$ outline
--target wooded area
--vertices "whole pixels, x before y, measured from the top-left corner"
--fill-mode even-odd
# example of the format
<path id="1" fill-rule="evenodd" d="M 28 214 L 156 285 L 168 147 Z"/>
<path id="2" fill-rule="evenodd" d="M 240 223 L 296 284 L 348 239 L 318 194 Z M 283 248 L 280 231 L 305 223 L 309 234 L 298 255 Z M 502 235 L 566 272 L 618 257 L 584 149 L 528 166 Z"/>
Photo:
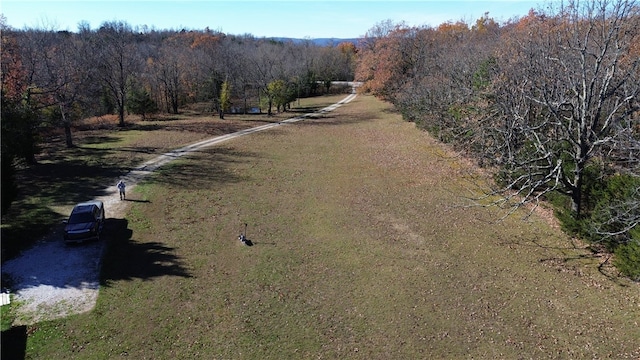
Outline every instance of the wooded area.
<path id="1" fill-rule="evenodd" d="M 640 134 L 640 9 L 636 1 L 607 0 L 569 1 L 499 24 L 487 14 L 473 23 L 451 22 L 435 27 L 410 27 L 388 21 L 377 24 L 357 44 L 345 43 L 329 46 L 258 39 L 249 35 L 237 36 L 210 31 L 161 31 L 133 28 L 122 22 L 107 22 L 94 31 L 82 23 L 76 33 L 40 29 L 15 30 L 2 25 L 2 210 L 8 207 L 16 188 L 11 178 L 15 161 L 34 162 L 37 133 L 44 126 L 64 127 L 68 146 L 74 145 L 71 132 L 74 121 L 89 116 L 117 113 L 120 126 L 124 126 L 126 112 L 144 116 L 159 111 L 177 114 L 186 103 L 207 102 L 215 113 L 244 112 L 253 107 L 285 109 L 294 99 L 328 90 L 333 80 L 363 80 L 363 90 L 392 102 L 408 121 L 412 121 L 494 171 L 497 185 L 485 200 L 509 209 L 542 201 L 552 202 L 565 230 L 593 243 L 595 251 L 607 250 L 616 253 L 620 270 L 640 281 Z"/>
<path id="2" fill-rule="evenodd" d="M 300 43 L 284 42 L 256 38 L 250 35 L 237 36 L 211 31 L 183 31 L 135 29 L 123 21 L 104 22 L 97 30 L 91 30 L 87 24 L 80 24 L 77 32 L 31 29 L 16 30 L 2 24 L 2 167 L 3 185 L 2 210 L 6 210 L 13 198 L 15 186 L 11 180 L 14 162 L 20 160 L 33 165 L 37 148 L 37 134 L 44 129 L 54 127 L 64 128 L 67 147 L 73 146 L 72 130 L 74 122 L 87 117 L 118 114 L 118 126 L 125 126 L 126 113 L 145 116 L 158 112 L 177 114 L 183 106 L 194 103 L 208 103 L 208 110 L 223 117 L 225 112 L 246 113 L 258 109 L 286 111 L 286 105 L 298 98 L 330 92 L 331 80 L 352 80 L 355 63 L 355 45 L 351 43 L 317 46 L 310 41 Z"/>
<path id="3" fill-rule="evenodd" d="M 595 251 L 616 251 L 619 268 L 640 281 L 640 167 L 640 101 L 640 9 L 635 1 L 592 0 L 583 2 L 568 1 L 542 12 L 531 10 L 527 16 L 500 25 L 486 14 L 471 25 L 461 22 L 443 24 L 436 28 L 414 28 L 388 22 L 380 23 L 369 32 L 359 48 L 356 79 L 365 81 L 365 89 L 393 103 L 406 119 L 415 122 L 443 141 L 450 143 L 483 166 L 494 170 L 497 187 L 483 200 L 511 209 L 544 201 L 552 202 L 565 230 L 591 242 Z"/>

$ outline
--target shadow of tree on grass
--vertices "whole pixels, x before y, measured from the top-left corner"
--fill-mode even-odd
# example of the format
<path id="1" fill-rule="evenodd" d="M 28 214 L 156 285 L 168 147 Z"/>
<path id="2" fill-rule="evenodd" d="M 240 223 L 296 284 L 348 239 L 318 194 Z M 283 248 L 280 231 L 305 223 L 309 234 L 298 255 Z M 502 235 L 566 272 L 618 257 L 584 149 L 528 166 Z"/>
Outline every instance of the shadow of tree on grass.
<path id="1" fill-rule="evenodd" d="M 193 154 L 186 155 L 181 159 L 186 161 L 181 161 L 164 165 L 157 170 L 155 174 L 145 181 L 154 183 L 186 188 L 209 189 L 220 184 L 237 183 L 246 180 L 243 175 L 229 170 L 231 164 L 248 162 L 257 157 L 255 153 L 239 151 L 230 147 L 220 146 L 216 146 L 195 151 Z"/>
<path id="2" fill-rule="evenodd" d="M 26 354 L 25 354 L 27 338 L 27 326 L 15 326 L 2 332 L 0 337 L 1 349 L 1 353 L 0 358 L 5 359 L 24 359 Z"/>

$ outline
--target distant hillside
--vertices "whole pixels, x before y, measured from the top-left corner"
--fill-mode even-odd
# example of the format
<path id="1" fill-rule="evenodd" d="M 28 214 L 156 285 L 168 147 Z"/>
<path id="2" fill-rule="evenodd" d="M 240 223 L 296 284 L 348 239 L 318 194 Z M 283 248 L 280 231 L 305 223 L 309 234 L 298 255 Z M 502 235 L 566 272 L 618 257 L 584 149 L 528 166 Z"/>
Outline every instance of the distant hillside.
<path id="1" fill-rule="evenodd" d="M 327 38 L 305 39 L 296 38 L 278 37 L 268 38 L 276 41 L 287 42 L 292 42 L 298 44 L 306 42 L 310 42 L 316 45 L 321 46 L 337 45 L 344 42 L 350 42 L 357 46 L 359 39 L 357 38 Z"/>

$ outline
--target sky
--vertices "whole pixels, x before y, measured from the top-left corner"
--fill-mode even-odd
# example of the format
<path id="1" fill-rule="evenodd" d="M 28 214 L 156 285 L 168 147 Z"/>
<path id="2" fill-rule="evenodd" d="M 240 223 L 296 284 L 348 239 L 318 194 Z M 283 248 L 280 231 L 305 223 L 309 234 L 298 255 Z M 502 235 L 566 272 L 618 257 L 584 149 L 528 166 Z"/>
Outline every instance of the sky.
<path id="1" fill-rule="evenodd" d="M 250 34 L 256 37 L 326 38 L 358 38 L 364 36 L 369 29 L 384 21 L 390 20 L 395 24 L 403 23 L 408 26 L 437 26 L 445 22 L 462 20 L 470 24 L 488 12 L 490 17 L 499 22 L 526 15 L 531 8 L 536 9 L 543 5 L 544 1 L 512 0 L 453 0 L 445 1 L 417 0 L 405 1 L 379 0 L 375 1 L 361 0 L 282 0 L 278 1 L 168 0 L 113 0 L 109 1 L 91 0 L 0 0 L 0 11 L 7 25 L 17 29 L 31 28 L 76 31 L 80 22 L 88 23 L 91 29 L 97 29 L 103 22 L 124 21 L 135 28 L 145 26 L 149 29 L 164 30 L 202 30 L 206 28 L 232 35 Z"/>

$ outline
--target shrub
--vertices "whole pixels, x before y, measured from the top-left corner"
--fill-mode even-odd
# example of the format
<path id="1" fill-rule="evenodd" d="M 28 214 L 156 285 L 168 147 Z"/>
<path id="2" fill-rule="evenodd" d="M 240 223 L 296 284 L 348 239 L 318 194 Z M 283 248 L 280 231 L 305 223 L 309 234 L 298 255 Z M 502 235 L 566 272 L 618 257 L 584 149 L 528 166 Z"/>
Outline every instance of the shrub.
<path id="1" fill-rule="evenodd" d="M 548 194 L 546 198 L 554 207 L 556 217 L 560 221 L 562 229 L 567 233 L 585 240 L 593 244 L 601 244 L 610 252 L 616 254 L 614 264 L 622 274 L 636 281 L 640 281 L 640 230 L 638 226 L 628 229 L 637 219 L 632 215 L 640 201 L 640 177 L 627 174 L 607 174 L 602 172 L 602 167 L 594 165 L 586 169 L 583 193 L 583 216 L 577 219 L 570 208 L 570 201 L 565 195 L 557 193 Z"/>
<path id="2" fill-rule="evenodd" d="M 158 111 L 157 105 L 151 97 L 150 93 L 146 89 L 142 87 L 132 87 L 127 94 L 127 110 L 132 113 L 137 115 L 141 115 L 143 120 L 146 120 L 146 115 L 154 113 Z"/>
<path id="3" fill-rule="evenodd" d="M 640 239 L 635 239 L 626 244 L 620 245 L 615 249 L 615 257 L 613 262 L 617 269 L 624 275 L 635 281 L 640 281 Z"/>

